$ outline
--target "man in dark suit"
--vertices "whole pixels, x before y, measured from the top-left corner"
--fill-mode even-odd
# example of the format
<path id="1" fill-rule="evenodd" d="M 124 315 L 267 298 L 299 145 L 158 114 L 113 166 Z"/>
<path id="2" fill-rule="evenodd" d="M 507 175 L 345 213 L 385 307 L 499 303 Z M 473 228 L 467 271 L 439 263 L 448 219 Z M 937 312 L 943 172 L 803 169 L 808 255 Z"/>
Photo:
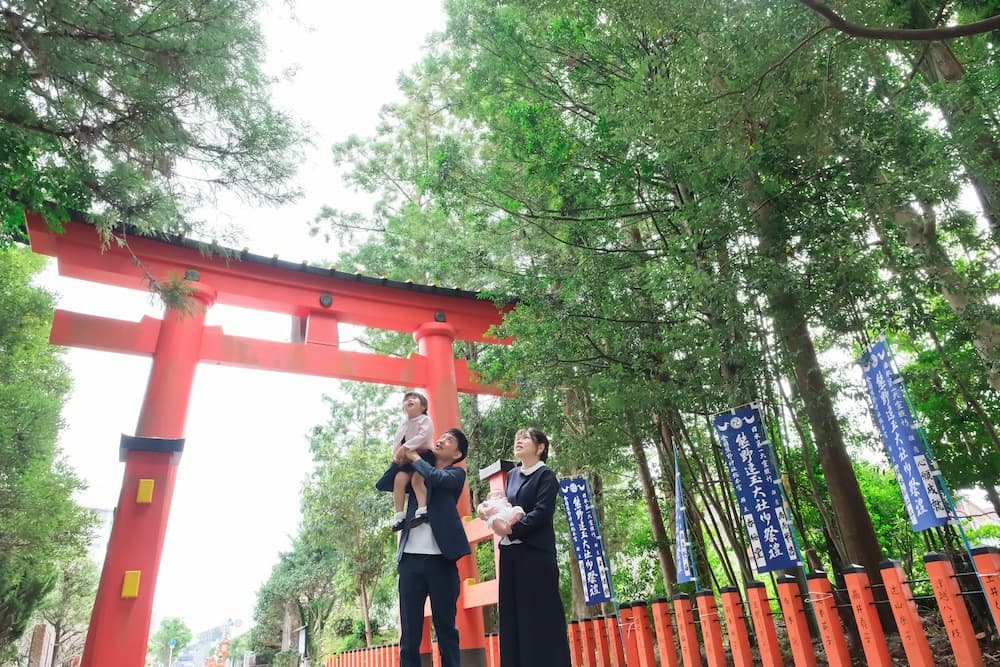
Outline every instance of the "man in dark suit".
<path id="1" fill-rule="evenodd" d="M 400 667 L 421 667 L 419 651 L 422 634 L 425 601 L 430 597 L 432 619 L 437 637 L 442 667 L 461 667 L 458 632 L 455 622 L 460 583 L 456 561 L 471 552 L 463 525 L 457 510 L 457 501 L 464 487 L 466 474 L 464 469 L 455 465 L 466 458 L 468 451 L 468 440 L 461 430 L 453 428 L 445 431 L 433 445 L 434 466 L 422 459 L 418 452 L 402 448 L 397 457 L 375 485 L 379 491 L 392 492 L 396 473 L 401 465 L 411 462 L 414 472 L 425 479 L 427 491 L 427 513 L 415 518 L 417 503 L 412 489 L 408 490 L 407 516 L 397 551 L 400 624 Z"/>

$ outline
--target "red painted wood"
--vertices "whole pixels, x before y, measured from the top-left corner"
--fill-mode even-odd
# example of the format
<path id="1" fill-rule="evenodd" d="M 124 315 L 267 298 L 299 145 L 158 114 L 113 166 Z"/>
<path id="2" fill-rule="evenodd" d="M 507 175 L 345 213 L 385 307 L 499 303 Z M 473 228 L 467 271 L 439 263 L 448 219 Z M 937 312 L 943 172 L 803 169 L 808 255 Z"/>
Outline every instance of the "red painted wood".
<path id="1" fill-rule="evenodd" d="M 678 594 L 673 597 L 674 614 L 680 651 L 684 667 L 701 667 L 700 651 L 694 617 L 692 604 L 687 594 Z"/>
<path id="2" fill-rule="evenodd" d="M 721 623 L 717 604 L 713 593 L 709 590 L 703 590 L 696 593 L 696 603 L 709 667 L 726 667 L 727 662 L 723 645 Z"/>
<path id="3" fill-rule="evenodd" d="M 813 609 L 828 661 L 831 667 L 850 667 L 851 659 L 846 640 L 846 636 L 841 624 L 832 586 L 825 572 L 817 571 L 807 575 L 807 584 Z"/>
<path id="4" fill-rule="evenodd" d="M 635 626 L 639 661 L 639 667 L 656 667 L 653 633 L 646 604 L 641 601 L 633 603 L 632 608 L 633 621 Z"/>
<path id="5" fill-rule="evenodd" d="M 129 246 L 143 266 L 137 266 L 128 250 L 113 243 L 103 250 L 94 227 L 82 223 L 66 222 L 64 234 L 51 233 L 38 214 L 27 214 L 29 236 L 34 252 L 59 257 L 60 275 L 139 290 L 148 290 L 142 268 L 159 279 L 183 275 L 187 269 L 200 271 L 202 281 L 218 290 L 218 303 L 306 318 L 313 311 L 330 313 L 342 323 L 409 333 L 424 323 L 435 321 L 435 313 L 443 312 L 459 340 L 502 342 L 486 334 L 489 327 L 500 323 L 503 310 L 466 292 L 445 289 L 423 292 L 392 285 L 390 280 L 376 285 L 359 282 L 354 275 L 332 271 L 311 273 L 280 265 L 241 260 L 239 256 L 227 258 L 219 255 L 206 255 L 198 249 L 142 237 L 129 237 Z M 333 296 L 330 308 L 324 308 L 318 301 L 323 293 Z"/>
<path id="6" fill-rule="evenodd" d="M 887 560 L 880 563 L 881 576 L 894 617 L 902 646 L 911 667 L 933 667 L 935 663 L 909 584 L 899 563 L 891 560 Z"/>
<path id="7" fill-rule="evenodd" d="M 925 565 L 939 609 L 958 667 L 982 667 L 984 663 L 967 607 L 955 576 L 954 567 L 946 554 L 929 553 L 924 556 Z"/>
<path id="8" fill-rule="evenodd" d="M 972 549 L 973 560 L 993 617 L 995 627 L 1000 631 L 1000 549 L 990 546 L 979 546 Z"/>
<path id="9" fill-rule="evenodd" d="M 131 451 L 126 454 L 124 477 L 86 640 L 82 663 L 83 667 L 105 667 L 109 665 L 137 666 L 145 663 L 153 600 L 177 471 L 178 457 L 168 453 Z M 168 309 L 160 328 L 147 387 L 136 430 L 136 436 L 174 439 L 183 437 L 206 311 L 215 297 L 211 289 L 192 284 L 196 306 L 190 314 Z M 138 569 L 141 573 L 138 598 L 121 598 L 121 589 L 124 572 Z M 139 479 L 154 480 L 153 502 L 140 504 L 135 501 Z"/>
<path id="10" fill-rule="evenodd" d="M 747 603 L 751 613 L 759 653 L 763 667 L 782 667 L 783 663 L 781 652 L 777 637 L 773 614 L 770 607 L 767 590 L 763 582 L 755 581 L 749 581 L 746 585 Z"/>
<path id="11" fill-rule="evenodd" d="M 658 598 L 652 602 L 652 612 L 658 647 L 661 667 L 678 667 L 678 655 L 674 640 L 674 635 L 670 613 L 670 603 L 664 598 Z"/>
<path id="12" fill-rule="evenodd" d="M 746 619 L 738 588 L 734 586 L 721 588 L 720 592 L 730 647 L 735 667 L 753 667 L 753 662 Z"/>
<path id="13" fill-rule="evenodd" d="M 854 565 L 844 570 L 843 575 L 850 599 L 867 664 L 871 667 L 891 667 L 892 663 L 888 650 L 885 635 L 871 589 L 868 574 L 862 566 Z"/>
<path id="14" fill-rule="evenodd" d="M 812 645 L 805 614 L 804 602 L 799 591 L 798 581 L 792 575 L 783 575 L 779 579 L 777 587 L 779 600 L 786 626 L 789 642 L 792 652 L 795 667 L 816 667 L 816 657 Z"/>

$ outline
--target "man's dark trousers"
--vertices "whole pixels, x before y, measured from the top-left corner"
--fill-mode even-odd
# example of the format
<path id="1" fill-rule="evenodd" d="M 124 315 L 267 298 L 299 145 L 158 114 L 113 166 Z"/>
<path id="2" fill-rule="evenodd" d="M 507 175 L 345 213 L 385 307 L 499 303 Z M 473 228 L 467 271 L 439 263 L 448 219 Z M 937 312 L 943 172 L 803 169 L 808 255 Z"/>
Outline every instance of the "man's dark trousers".
<path id="1" fill-rule="evenodd" d="M 421 667 L 419 652 L 422 635 L 425 600 L 430 597 L 433 624 L 441 657 L 441 667 L 460 667 L 460 654 L 458 632 L 455 622 L 457 602 L 460 584 L 456 562 L 439 555 L 403 553 L 398 563 L 401 636 L 406 639 L 400 643 L 400 667 Z"/>

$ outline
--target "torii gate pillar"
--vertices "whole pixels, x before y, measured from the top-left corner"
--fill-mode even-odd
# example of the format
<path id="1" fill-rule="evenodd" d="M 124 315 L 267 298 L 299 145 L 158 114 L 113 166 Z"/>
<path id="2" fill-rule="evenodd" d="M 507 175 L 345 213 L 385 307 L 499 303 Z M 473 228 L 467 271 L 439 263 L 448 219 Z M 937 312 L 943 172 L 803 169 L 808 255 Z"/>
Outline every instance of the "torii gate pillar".
<path id="1" fill-rule="evenodd" d="M 423 323 L 414 333 L 420 354 L 427 358 L 427 389 L 430 416 L 438 432 L 448 428 L 461 426 L 459 413 L 458 390 L 453 344 L 456 338 L 455 329 L 444 321 Z M 464 603 L 465 582 L 476 583 L 478 576 L 474 554 L 461 558 L 458 562 L 459 579 L 462 584 L 457 609 L 456 623 L 459 633 L 461 664 L 465 667 L 487 667 L 484 623 L 481 608 L 477 606 L 467 608 Z M 470 516 L 472 512 L 467 479 L 457 505 L 459 516 Z M 420 647 L 422 664 L 430 665 L 429 621 L 425 618 L 424 639 Z M 437 313 L 436 317 L 444 318 L 444 313 Z"/>
<path id="2" fill-rule="evenodd" d="M 145 663 L 155 589 L 179 460 L 184 441 L 183 436 L 196 365 L 200 358 L 206 311 L 215 301 L 215 290 L 190 281 L 191 297 L 183 310 L 167 308 L 158 333 L 151 370 L 135 436 L 122 438 L 122 455 L 125 465 L 124 477 L 82 659 L 82 667 L 107 667 L 111 665 L 141 665 Z"/>

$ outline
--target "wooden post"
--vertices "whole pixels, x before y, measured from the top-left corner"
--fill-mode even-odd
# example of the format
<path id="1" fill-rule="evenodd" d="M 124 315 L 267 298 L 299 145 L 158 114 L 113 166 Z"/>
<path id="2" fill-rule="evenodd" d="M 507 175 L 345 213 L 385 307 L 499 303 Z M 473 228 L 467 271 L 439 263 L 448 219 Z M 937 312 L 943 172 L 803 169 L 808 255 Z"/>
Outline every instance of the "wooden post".
<path id="1" fill-rule="evenodd" d="M 946 554 L 932 552 L 924 555 L 924 561 L 955 657 L 958 667 L 982 667 L 984 663 L 975 635 L 970 617 L 955 576 L 953 565 Z"/>
<path id="2" fill-rule="evenodd" d="M 488 661 L 489 667 L 499 667 L 499 639 L 497 633 L 490 633 L 488 636 Z"/>
<path id="3" fill-rule="evenodd" d="M 851 658 L 837 608 L 832 586 L 824 571 L 816 571 L 806 575 L 810 598 L 828 660 L 831 667 L 851 667 Z"/>
<path id="4" fill-rule="evenodd" d="M 601 616 L 589 620 L 594 639 L 596 656 L 596 663 L 597 667 L 612 667 L 612 659 L 609 644 L 605 618 Z"/>
<path id="5" fill-rule="evenodd" d="M 816 667 L 816 660 L 809 633 L 803 600 L 800 593 L 798 580 L 793 575 L 782 575 L 778 580 L 777 588 L 779 600 L 786 626 L 789 642 L 796 667 Z"/>
<path id="6" fill-rule="evenodd" d="M 671 622 L 669 601 L 665 598 L 656 598 L 652 604 L 653 619 L 657 640 L 661 667 L 679 667 L 678 662 L 677 650 L 675 646 L 673 628 Z"/>
<path id="7" fill-rule="evenodd" d="M 622 622 L 619 616 L 608 616 L 605 621 L 614 667 L 625 667 L 626 664 L 624 650 L 624 630 L 622 627 Z"/>
<path id="8" fill-rule="evenodd" d="M 687 594 L 681 593 L 672 597 L 681 655 L 684 667 L 701 667 L 700 651 L 691 602 Z"/>
<path id="9" fill-rule="evenodd" d="M 867 572 L 862 565 L 851 565 L 843 571 L 845 582 L 850 598 L 867 663 L 871 667 L 891 667 L 892 662 L 888 652 L 884 631 L 879 618 L 879 613 L 876 607 Z"/>
<path id="10" fill-rule="evenodd" d="M 901 643 L 911 667 L 934 667 L 935 662 L 914 601 L 911 590 L 899 563 L 892 560 L 885 560 L 880 563 L 881 574 L 891 609 L 893 613 Z"/>
<path id="11" fill-rule="evenodd" d="M 709 590 L 702 590 L 697 592 L 695 596 L 706 654 L 709 667 L 726 667 L 726 658 L 722 640 L 722 631 L 718 607 L 713 592 Z"/>
<path id="12" fill-rule="evenodd" d="M 574 619 L 567 623 L 567 632 L 571 658 L 572 667 L 582 667 L 582 649 L 580 641 L 579 621 Z"/>
<path id="13" fill-rule="evenodd" d="M 592 623 L 590 618 L 579 619 L 579 634 L 582 651 L 582 667 L 598 667 L 595 662 L 595 637 Z"/>
<path id="14" fill-rule="evenodd" d="M 722 587 L 720 592 L 732 656 L 735 667 L 753 667 L 753 663 L 745 615 L 738 587 L 734 586 Z"/>
<path id="15" fill-rule="evenodd" d="M 782 667 L 783 663 L 782 655 L 778 641 L 773 617 L 765 584 L 755 580 L 746 582 L 747 603 L 750 610 L 756 636 L 759 654 L 763 667 Z"/>
<path id="16" fill-rule="evenodd" d="M 640 667 L 657 667 L 656 662 L 654 646 L 654 640 L 647 607 L 645 601 L 637 601 L 632 605 L 633 619 L 636 629 L 637 645 Z"/>
<path id="17" fill-rule="evenodd" d="M 1000 634 L 1000 549 L 990 546 L 977 546 L 971 551 L 977 572 L 990 609 L 992 613 L 995 628 Z"/>
<path id="18" fill-rule="evenodd" d="M 639 654 L 637 634 L 637 630 L 632 608 L 634 603 L 627 603 L 620 606 L 619 611 L 626 658 L 629 667 L 637 667 L 639 664 Z"/>

